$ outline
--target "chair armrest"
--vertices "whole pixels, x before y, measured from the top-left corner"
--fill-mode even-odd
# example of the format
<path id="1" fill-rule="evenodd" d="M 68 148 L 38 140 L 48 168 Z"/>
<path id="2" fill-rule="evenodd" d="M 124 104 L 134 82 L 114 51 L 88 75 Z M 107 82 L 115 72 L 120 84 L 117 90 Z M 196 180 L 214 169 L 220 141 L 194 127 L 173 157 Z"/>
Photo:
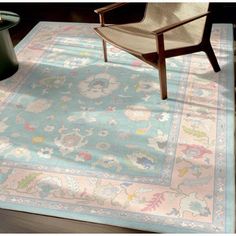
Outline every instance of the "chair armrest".
<path id="1" fill-rule="evenodd" d="M 104 13 L 112 10 L 122 6 L 128 3 L 113 3 L 115 4 L 111 4 L 107 6 L 100 8 L 99 8 L 93 11 L 96 12 L 98 14 L 102 14 Z"/>
<path id="2" fill-rule="evenodd" d="M 208 12 L 201 14 L 187 19 L 176 23 L 174 23 L 170 25 L 166 26 L 154 31 L 152 31 L 152 34 L 157 35 L 162 34 L 177 27 L 181 26 L 188 23 L 203 17 L 208 15 L 212 12 Z"/>

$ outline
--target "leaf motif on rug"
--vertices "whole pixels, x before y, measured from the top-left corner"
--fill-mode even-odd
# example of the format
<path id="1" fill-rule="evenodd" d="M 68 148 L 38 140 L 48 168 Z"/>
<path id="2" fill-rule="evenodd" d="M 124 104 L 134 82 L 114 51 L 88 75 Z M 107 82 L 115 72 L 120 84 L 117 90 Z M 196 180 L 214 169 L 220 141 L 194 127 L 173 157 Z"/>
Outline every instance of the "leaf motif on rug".
<path id="1" fill-rule="evenodd" d="M 142 210 L 143 211 L 155 211 L 157 207 L 158 208 L 163 202 L 164 201 L 165 201 L 164 193 L 155 193 L 150 201 L 148 201 L 146 205 Z"/>

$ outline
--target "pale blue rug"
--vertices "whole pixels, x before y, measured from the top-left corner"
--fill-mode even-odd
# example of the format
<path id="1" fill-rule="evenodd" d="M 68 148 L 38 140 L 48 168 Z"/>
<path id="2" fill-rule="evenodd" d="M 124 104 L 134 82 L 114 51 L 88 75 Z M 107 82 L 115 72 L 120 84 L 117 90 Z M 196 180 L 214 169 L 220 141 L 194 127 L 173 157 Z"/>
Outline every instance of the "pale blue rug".
<path id="1" fill-rule="evenodd" d="M 10 209 L 120 226 L 156 232 L 222 233 L 234 231 L 234 99 L 233 48 L 232 25 L 222 24 L 214 25 L 212 35 L 212 43 L 222 71 L 215 74 L 204 53 L 197 53 L 167 60 L 169 98 L 165 101 L 160 100 L 158 75 L 157 71 L 128 54 L 109 45 L 108 50 L 109 63 L 103 62 L 101 41 L 93 31 L 94 24 L 40 22 L 16 48 L 20 66 L 19 71 L 9 79 L 0 82 L 0 207 Z"/>

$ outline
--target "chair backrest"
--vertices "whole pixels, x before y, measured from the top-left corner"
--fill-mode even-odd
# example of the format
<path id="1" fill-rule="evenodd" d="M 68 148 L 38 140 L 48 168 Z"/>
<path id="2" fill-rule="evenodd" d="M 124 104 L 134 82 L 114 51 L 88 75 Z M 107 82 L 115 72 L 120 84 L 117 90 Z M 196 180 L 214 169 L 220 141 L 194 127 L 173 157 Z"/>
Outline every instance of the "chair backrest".
<path id="1" fill-rule="evenodd" d="M 157 28 L 163 27 L 194 16 L 202 13 L 206 13 L 209 7 L 209 3 L 172 3 L 147 3 L 145 14 L 143 21 L 143 23 L 148 25 L 150 30 L 150 26 L 154 31 Z M 182 38 L 181 34 L 186 34 L 186 37 L 190 37 L 196 39 L 193 41 L 201 41 L 205 26 L 206 21 L 206 17 L 202 18 L 187 24 L 180 28 L 173 31 L 172 32 L 176 34 L 176 37 L 180 36 Z"/>

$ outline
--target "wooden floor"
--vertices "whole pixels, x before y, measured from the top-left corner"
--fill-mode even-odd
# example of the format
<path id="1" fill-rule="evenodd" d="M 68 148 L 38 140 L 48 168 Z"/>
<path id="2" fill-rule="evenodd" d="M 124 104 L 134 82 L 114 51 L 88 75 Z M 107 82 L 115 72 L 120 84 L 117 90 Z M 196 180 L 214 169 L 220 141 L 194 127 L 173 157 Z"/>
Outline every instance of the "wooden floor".
<path id="1" fill-rule="evenodd" d="M 146 232 L 136 230 L 106 225 L 80 221 L 65 219 L 47 216 L 38 215 L 29 213 L 26 213 L 0 209 L 0 233 L 144 233 Z"/>
<path id="2" fill-rule="evenodd" d="M 80 221 L 59 218 L 15 211 L 10 210 L 0 209 L 0 233 L 149 233 L 147 232 L 124 228 L 106 225 Z M 61 11 L 58 3 L 58 9 L 55 10 L 55 4 L 50 6 L 44 4 L 38 5 L 35 7 L 31 4 L 19 5 L 21 4 L 7 4 L 1 3 L 1 10 L 8 10 L 16 12 L 21 15 L 21 23 L 16 27 L 11 29 L 10 32 L 13 43 L 15 45 L 40 21 L 44 20 L 55 21 L 65 21 L 92 22 L 98 22 L 97 16 L 93 13 L 93 9 L 99 5 L 89 6 L 71 6 L 70 10 L 67 6 L 69 14 L 65 14 L 64 5 Z M 141 4 L 137 8 L 137 12 L 142 14 L 142 10 L 140 10 Z M 139 14 L 132 18 L 136 20 L 140 19 Z M 129 14 L 126 14 L 123 20 L 127 20 Z M 23 16 L 25 8 L 27 12 L 26 16 Z M 34 9 L 38 9 L 34 13 Z M 108 21 L 111 20 L 108 16 Z M 51 14 L 52 10 L 54 14 Z"/>

